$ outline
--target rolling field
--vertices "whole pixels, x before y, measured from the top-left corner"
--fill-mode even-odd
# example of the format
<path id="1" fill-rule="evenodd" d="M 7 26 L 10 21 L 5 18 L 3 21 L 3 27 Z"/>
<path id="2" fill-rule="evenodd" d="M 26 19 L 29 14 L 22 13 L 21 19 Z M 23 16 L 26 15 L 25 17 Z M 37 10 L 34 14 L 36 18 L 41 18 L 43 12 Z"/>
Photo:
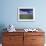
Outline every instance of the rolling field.
<path id="1" fill-rule="evenodd" d="M 33 19 L 33 15 L 29 14 L 20 14 L 20 19 Z"/>

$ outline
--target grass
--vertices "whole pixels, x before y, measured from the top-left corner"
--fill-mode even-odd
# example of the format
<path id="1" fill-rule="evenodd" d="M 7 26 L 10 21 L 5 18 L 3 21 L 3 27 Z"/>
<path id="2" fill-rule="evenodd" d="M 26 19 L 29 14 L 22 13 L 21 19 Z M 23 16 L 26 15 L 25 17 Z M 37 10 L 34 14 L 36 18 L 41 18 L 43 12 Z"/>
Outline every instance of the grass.
<path id="1" fill-rule="evenodd" d="M 20 14 L 20 19 L 33 19 L 33 15 L 29 14 Z"/>

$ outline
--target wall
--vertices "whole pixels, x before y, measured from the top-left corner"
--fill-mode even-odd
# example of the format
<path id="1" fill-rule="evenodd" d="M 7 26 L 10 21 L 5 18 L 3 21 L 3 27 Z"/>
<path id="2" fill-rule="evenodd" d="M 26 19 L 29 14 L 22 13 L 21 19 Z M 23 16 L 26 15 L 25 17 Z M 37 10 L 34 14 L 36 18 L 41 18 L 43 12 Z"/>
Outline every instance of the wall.
<path id="1" fill-rule="evenodd" d="M 2 28 L 6 27 L 10 24 L 12 24 L 17 28 L 33 28 L 42 27 L 40 28 L 44 29 L 45 33 L 46 31 L 46 0 L 0 0 L 0 32 Z M 17 19 L 17 8 L 20 7 L 34 7 L 35 9 L 35 16 L 36 18 L 34 19 L 37 19 L 33 22 L 18 22 Z"/>
<path id="2" fill-rule="evenodd" d="M 19 0 L 21 1 L 17 0 L 1 0 L 1 9 L 0 22 L 0 26 L 2 24 L 6 26 L 10 24 L 12 24 L 17 28 L 27 28 L 31 27 L 29 28 L 34 27 L 39 27 L 40 26 L 46 28 L 46 20 L 45 22 L 46 18 L 46 7 L 45 3 L 46 5 L 46 0 Z M 34 19 L 37 19 L 33 22 L 18 22 L 17 19 L 17 8 L 20 7 L 34 7 L 35 9 L 35 16 L 36 18 Z"/>

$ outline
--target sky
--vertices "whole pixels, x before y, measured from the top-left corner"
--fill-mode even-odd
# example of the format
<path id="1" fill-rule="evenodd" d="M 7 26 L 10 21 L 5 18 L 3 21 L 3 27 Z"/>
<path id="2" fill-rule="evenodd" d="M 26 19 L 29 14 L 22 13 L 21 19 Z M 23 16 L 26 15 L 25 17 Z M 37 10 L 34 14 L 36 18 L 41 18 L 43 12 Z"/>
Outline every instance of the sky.
<path id="1" fill-rule="evenodd" d="M 32 14 L 33 13 L 33 9 L 20 9 L 20 14 Z"/>

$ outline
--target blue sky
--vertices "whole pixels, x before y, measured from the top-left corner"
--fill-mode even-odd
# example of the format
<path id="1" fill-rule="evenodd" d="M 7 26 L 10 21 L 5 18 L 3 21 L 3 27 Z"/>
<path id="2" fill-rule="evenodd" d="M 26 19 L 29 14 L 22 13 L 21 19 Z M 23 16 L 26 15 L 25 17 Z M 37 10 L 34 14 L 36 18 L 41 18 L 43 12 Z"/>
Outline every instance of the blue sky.
<path id="1" fill-rule="evenodd" d="M 32 14 L 33 13 L 33 9 L 20 9 L 20 14 Z"/>

